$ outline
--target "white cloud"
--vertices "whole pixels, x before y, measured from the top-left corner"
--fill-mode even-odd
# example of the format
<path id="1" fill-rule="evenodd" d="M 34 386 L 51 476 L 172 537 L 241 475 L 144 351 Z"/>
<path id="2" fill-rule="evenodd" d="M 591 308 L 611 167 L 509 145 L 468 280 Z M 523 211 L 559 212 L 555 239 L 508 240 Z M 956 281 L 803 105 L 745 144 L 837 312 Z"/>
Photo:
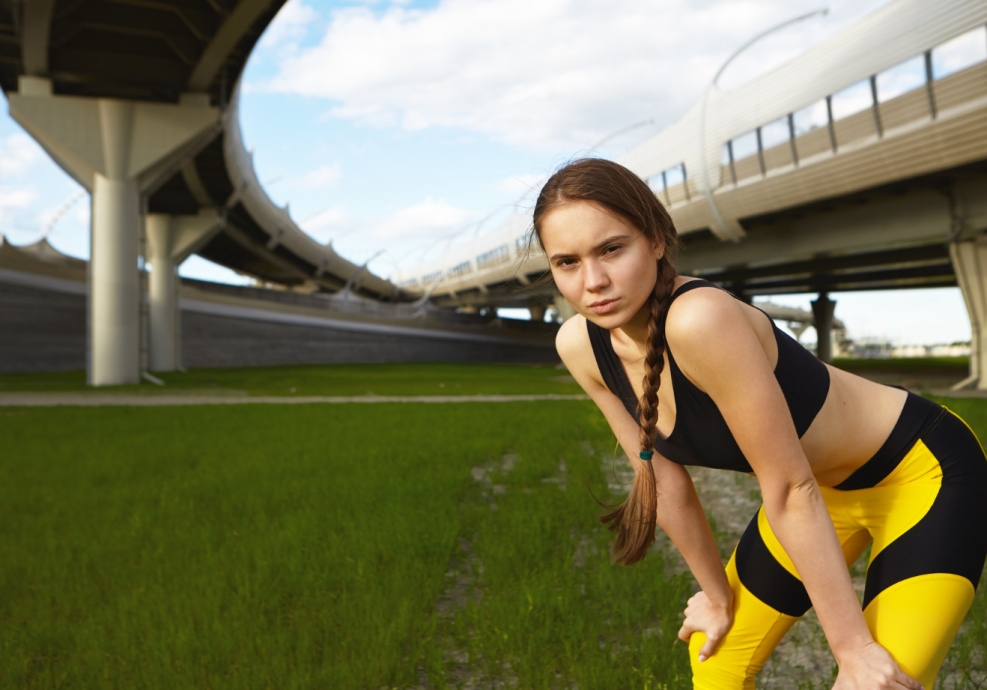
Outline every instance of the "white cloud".
<path id="1" fill-rule="evenodd" d="M 536 192 L 546 180 L 546 176 L 539 174 L 525 174 L 506 178 L 497 185 L 497 189 L 504 192 L 515 195 L 523 195 Z"/>
<path id="2" fill-rule="evenodd" d="M 345 228 L 346 223 L 352 224 L 353 220 L 342 207 L 335 207 L 320 212 L 308 218 L 298 221 L 298 225 L 309 235 L 321 243 L 326 244 L 335 232 Z"/>
<path id="3" fill-rule="evenodd" d="M 16 212 L 29 207 L 38 199 L 38 192 L 32 189 L 14 189 L 12 190 L 0 189 L 0 223 L 6 223 Z"/>
<path id="4" fill-rule="evenodd" d="M 33 223 L 24 222 L 24 211 L 32 206 L 39 198 L 38 192 L 33 189 L 28 188 L 8 189 L 0 188 L 0 235 L 4 236 L 14 244 L 22 244 L 31 243 L 37 240 L 40 234 L 41 226 Z"/>
<path id="5" fill-rule="evenodd" d="M 468 212 L 464 209 L 454 206 L 443 200 L 427 197 L 423 201 L 399 210 L 371 224 L 367 231 L 381 239 L 434 238 L 438 234 L 463 226 L 469 218 Z"/>
<path id="6" fill-rule="evenodd" d="M 684 0 L 657 0 L 616 5 L 600 0 L 443 0 L 433 9 L 351 7 L 335 11 L 320 45 L 282 56 L 277 75 L 262 88 L 331 99 L 333 115 L 377 126 L 398 126 L 411 130 L 437 126 L 461 128 L 517 144 L 554 150 L 589 143 L 628 123 L 657 116 L 661 126 L 678 116 L 693 102 L 722 61 L 746 39 L 784 19 L 817 7 L 817 0 L 719 0 L 700 4 Z M 732 73 L 759 71 L 803 50 L 807 42 L 883 4 L 888 0 L 833 0 L 829 17 L 800 24 L 746 54 Z"/>
<path id="7" fill-rule="evenodd" d="M 297 183 L 302 187 L 306 189 L 321 189 L 330 187 L 336 184 L 342 176 L 341 167 L 338 163 L 331 165 L 323 165 L 299 177 Z"/>
<path id="8" fill-rule="evenodd" d="M 37 143 L 27 135 L 19 131 L 0 140 L 0 179 L 23 176 L 43 155 L 43 151 Z"/>
<path id="9" fill-rule="evenodd" d="M 300 0 L 289 0 L 280 10 L 265 32 L 260 42 L 260 47 L 270 49 L 286 44 L 293 45 L 303 38 L 311 28 L 313 23 L 318 21 L 320 17 L 318 12 L 313 8 Z"/>

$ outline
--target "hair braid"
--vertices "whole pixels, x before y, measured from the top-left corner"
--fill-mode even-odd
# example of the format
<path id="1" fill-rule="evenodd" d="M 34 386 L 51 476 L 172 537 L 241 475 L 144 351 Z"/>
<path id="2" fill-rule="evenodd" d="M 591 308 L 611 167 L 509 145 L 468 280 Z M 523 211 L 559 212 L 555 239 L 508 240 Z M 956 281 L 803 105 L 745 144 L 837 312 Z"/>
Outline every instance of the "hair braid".
<path id="1" fill-rule="evenodd" d="M 632 171 L 614 162 L 601 159 L 583 159 L 566 164 L 546 182 L 538 196 L 533 213 L 533 230 L 540 243 L 543 220 L 552 211 L 574 201 L 590 201 L 633 226 L 655 246 L 664 247 L 664 255 L 657 263 L 657 277 L 649 301 L 649 315 L 642 397 L 638 406 L 642 449 L 652 451 L 658 418 L 658 391 L 664 366 L 665 340 L 665 320 L 676 274 L 672 260 L 678 246 L 678 237 L 671 217 L 648 185 Z M 655 478 L 650 464 L 633 460 L 637 475 L 626 501 L 600 518 L 617 535 L 613 549 L 615 561 L 629 566 L 644 558 L 655 537 L 658 498 Z"/>
<path id="2" fill-rule="evenodd" d="M 677 273 L 671 263 L 663 257 L 658 263 L 658 274 L 654 289 L 649 299 L 650 310 L 643 382 L 643 394 L 639 403 L 641 448 L 646 451 L 653 450 L 658 418 L 658 392 L 661 374 L 664 368 L 665 336 L 665 320 Z M 632 489 L 625 503 L 610 513 L 601 517 L 617 535 L 613 549 L 616 562 L 631 565 L 643 559 L 655 538 L 657 514 L 657 489 L 655 477 L 650 463 L 645 463 L 637 471 Z"/>
<path id="3" fill-rule="evenodd" d="M 676 276 L 676 272 L 664 258 L 658 262 L 658 275 L 654 289 L 650 298 L 650 312 L 645 360 L 645 373 L 643 379 L 643 394 L 639 404 L 640 414 L 640 435 L 642 450 L 654 450 L 653 444 L 658 418 L 658 406 L 657 395 L 664 366 L 665 336 L 665 319 Z"/>

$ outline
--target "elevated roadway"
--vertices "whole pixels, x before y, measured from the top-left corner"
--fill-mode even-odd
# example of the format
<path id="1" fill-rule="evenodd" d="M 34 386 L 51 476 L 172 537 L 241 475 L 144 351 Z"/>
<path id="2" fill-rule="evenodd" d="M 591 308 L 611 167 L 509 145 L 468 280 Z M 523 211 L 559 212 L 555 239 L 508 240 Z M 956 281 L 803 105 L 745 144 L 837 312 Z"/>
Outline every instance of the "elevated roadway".
<path id="1" fill-rule="evenodd" d="M 384 303 L 349 293 L 307 293 L 228 285 L 183 279 L 178 286 L 178 320 L 174 345 L 186 367 L 208 367 L 361 362 L 556 362 L 554 339 L 556 328 L 551 324 L 496 319 L 493 315 L 460 314 L 424 303 Z M 87 348 L 86 325 L 87 262 L 60 254 L 44 240 L 29 246 L 12 246 L 0 241 L 0 372 L 77 370 L 85 367 Z"/>
<path id="2" fill-rule="evenodd" d="M 346 292 L 383 302 L 407 301 L 410 296 L 307 236 L 283 209 L 271 202 L 257 180 L 249 153 L 244 148 L 237 115 L 238 82 L 251 50 L 285 0 L 171 0 L 163 3 L 134 0 L 35 0 L 0 3 L 0 85 L 7 97 L 11 114 L 61 166 L 92 194 L 92 269 L 89 273 L 89 374 L 92 384 L 135 383 L 144 367 L 166 371 L 179 365 L 177 341 L 178 264 L 193 253 L 257 279 L 304 292 Z M 150 287 L 150 346 L 146 362 L 140 360 L 141 289 L 137 266 L 141 254 L 153 265 Z"/>
<path id="3" fill-rule="evenodd" d="M 618 159 L 648 181 L 670 212 L 684 244 L 678 265 L 682 272 L 717 282 L 742 297 L 799 292 L 820 292 L 816 313 L 825 331 L 834 307 L 828 295 L 837 291 L 961 285 L 971 317 L 975 341 L 971 380 L 977 378 L 987 342 L 987 239 L 987 4 L 979 0 L 896 0 L 762 77 L 727 93 L 711 88 L 680 120 Z M 430 293 L 439 304 L 529 306 L 536 317 L 558 297 L 553 285 L 538 280 L 548 270 L 544 255 L 528 244 L 531 214 L 519 214 L 473 243 L 394 277 L 402 287 Z"/>

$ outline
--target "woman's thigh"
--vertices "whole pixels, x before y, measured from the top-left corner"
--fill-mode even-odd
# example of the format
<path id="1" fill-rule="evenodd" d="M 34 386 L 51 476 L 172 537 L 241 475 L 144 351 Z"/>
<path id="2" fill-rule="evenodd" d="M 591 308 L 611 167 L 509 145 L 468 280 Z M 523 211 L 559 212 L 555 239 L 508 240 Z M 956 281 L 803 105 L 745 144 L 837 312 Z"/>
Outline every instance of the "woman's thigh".
<path id="1" fill-rule="evenodd" d="M 977 438 L 957 416 L 947 413 L 937 425 L 922 436 L 893 473 L 873 489 L 864 490 L 865 499 L 860 502 L 860 522 L 867 522 L 874 539 L 863 604 L 865 618 L 876 640 L 886 648 L 904 670 L 930 688 L 972 600 L 983 569 L 987 548 L 987 463 Z"/>
<path id="2" fill-rule="evenodd" d="M 755 677 L 779 642 L 792 626 L 812 605 L 791 561 L 770 529 L 762 507 L 746 529 L 726 568 L 727 575 L 734 595 L 734 623 L 715 654 L 703 662 L 698 662 L 698 653 L 706 637 L 701 633 L 692 634 L 689 644 L 694 686 L 698 690 L 749 690 L 754 688 Z M 852 564 L 860 555 L 870 539 L 866 532 L 847 524 L 836 524 L 847 562 Z"/>

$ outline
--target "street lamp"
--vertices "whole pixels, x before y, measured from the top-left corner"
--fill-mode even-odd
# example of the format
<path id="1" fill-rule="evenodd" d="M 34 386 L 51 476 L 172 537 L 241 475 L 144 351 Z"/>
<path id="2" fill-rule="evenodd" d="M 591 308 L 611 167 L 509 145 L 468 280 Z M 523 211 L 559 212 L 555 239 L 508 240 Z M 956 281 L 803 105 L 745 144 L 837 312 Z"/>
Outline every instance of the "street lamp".
<path id="1" fill-rule="evenodd" d="M 714 200 L 710 182 L 706 154 L 706 107 L 709 94 L 714 88 L 718 88 L 717 82 L 729 65 L 744 51 L 767 36 L 795 24 L 816 16 L 823 16 L 828 14 L 828 8 L 823 8 L 785 21 L 758 34 L 751 39 L 731 54 L 718 70 L 704 91 L 700 104 L 699 129 L 700 158 L 703 180 L 703 191 L 715 220 L 724 234 L 729 236 L 733 235 L 721 214 Z M 739 237 L 731 237 L 736 241 Z"/>
<path id="2" fill-rule="evenodd" d="M 614 138 L 625 133 L 644 126 L 655 124 L 656 120 L 652 118 L 631 124 L 614 131 L 604 137 L 587 149 L 587 155 L 591 154 L 604 144 Z"/>

